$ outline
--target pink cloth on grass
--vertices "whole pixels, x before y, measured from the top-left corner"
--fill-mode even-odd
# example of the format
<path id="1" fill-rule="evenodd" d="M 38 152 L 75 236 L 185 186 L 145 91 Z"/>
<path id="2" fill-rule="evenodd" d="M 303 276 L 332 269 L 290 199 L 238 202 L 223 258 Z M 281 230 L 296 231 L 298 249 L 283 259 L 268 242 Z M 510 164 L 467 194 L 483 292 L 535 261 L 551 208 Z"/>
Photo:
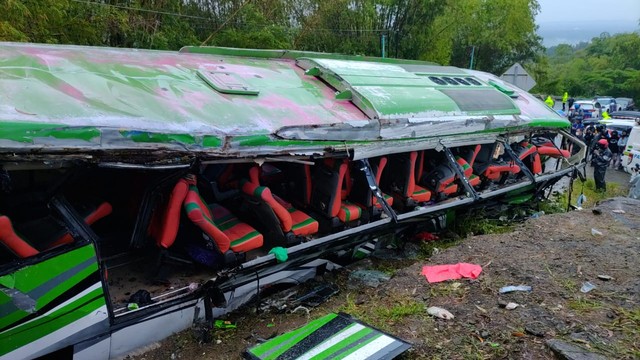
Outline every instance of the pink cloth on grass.
<path id="1" fill-rule="evenodd" d="M 456 264 L 443 265 L 429 266 L 423 266 L 421 274 L 426 276 L 428 282 L 431 283 L 439 282 L 447 280 L 459 279 L 465 277 L 473 279 L 477 279 L 482 270 L 481 266 L 479 265 L 467 263 L 460 263 Z"/>

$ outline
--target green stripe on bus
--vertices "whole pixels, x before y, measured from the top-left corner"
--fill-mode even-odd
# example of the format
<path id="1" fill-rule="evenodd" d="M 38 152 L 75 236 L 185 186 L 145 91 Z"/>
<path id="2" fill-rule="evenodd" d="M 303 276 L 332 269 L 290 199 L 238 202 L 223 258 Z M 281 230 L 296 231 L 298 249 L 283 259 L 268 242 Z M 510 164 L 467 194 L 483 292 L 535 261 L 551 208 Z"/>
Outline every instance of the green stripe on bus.
<path id="1" fill-rule="evenodd" d="M 374 330 L 365 326 L 364 328 L 348 337 L 337 343 L 331 347 L 311 358 L 311 360 L 320 360 L 325 359 L 332 358 L 330 355 L 342 349 L 348 345 L 355 343 L 360 339 L 369 334 Z M 339 336 L 339 333 L 334 336 Z M 357 324 L 355 322 L 352 326 Z M 331 338 L 327 339 L 330 340 Z M 347 328 L 342 331 L 347 329 Z"/>
<path id="2" fill-rule="evenodd" d="M 361 343 L 347 351 L 334 358 L 336 360 L 345 358 L 351 354 L 359 350 L 374 341 L 380 338 L 381 337 L 386 336 L 383 334 L 379 334 L 379 336 L 375 336 L 368 339 L 368 340 Z"/>
<path id="3" fill-rule="evenodd" d="M 105 305 L 105 300 L 102 292 L 102 288 L 98 288 L 79 299 L 50 314 L 45 317 L 41 317 L 36 320 L 10 330 L 0 334 L 0 356 L 26 345 L 63 327 L 85 316 L 89 315 L 100 307 Z"/>
<path id="4" fill-rule="evenodd" d="M 278 350 L 276 357 L 278 356 L 301 340 L 327 323 L 337 317 L 337 314 L 333 313 L 313 321 L 298 331 L 294 331 L 289 333 L 284 334 L 266 343 L 251 350 L 254 355 L 259 356 L 269 352 L 273 349 L 282 346 L 282 348 Z M 266 359 L 273 359 L 273 353 L 268 355 L 270 356 Z M 290 345 L 289 343 L 293 341 Z"/>

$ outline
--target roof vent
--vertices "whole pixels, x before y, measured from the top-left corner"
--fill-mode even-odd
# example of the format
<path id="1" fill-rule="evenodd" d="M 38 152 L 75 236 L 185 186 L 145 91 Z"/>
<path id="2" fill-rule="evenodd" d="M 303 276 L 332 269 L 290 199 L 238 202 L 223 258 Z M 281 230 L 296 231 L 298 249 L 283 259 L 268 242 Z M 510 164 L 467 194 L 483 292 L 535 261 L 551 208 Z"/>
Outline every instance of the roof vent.
<path id="1" fill-rule="evenodd" d="M 199 77 L 215 90 L 221 93 L 228 94 L 251 95 L 258 95 L 260 90 L 254 88 L 239 76 L 233 73 L 220 71 L 198 70 L 197 73 Z"/>
<path id="2" fill-rule="evenodd" d="M 458 77 L 454 78 L 458 83 L 469 86 L 470 84 L 470 83 L 463 79 Z"/>
<path id="3" fill-rule="evenodd" d="M 483 85 L 480 82 L 473 78 L 469 77 L 465 78 L 465 80 L 474 85 Z"/>
<path id="4" fill-rule="evenodd" d="M 447 83 L 443 80 L 435 76 L 429 76 L 429 79 L 435 83 L 439 85 L 447 85 Z"/>
<path id="5" fill-rule="evenodd" d="M 447 77 L 442 77 L 443 80 L 452 85 L 458 85 L 458 81 L 457 83 L 453 78 Z"/>

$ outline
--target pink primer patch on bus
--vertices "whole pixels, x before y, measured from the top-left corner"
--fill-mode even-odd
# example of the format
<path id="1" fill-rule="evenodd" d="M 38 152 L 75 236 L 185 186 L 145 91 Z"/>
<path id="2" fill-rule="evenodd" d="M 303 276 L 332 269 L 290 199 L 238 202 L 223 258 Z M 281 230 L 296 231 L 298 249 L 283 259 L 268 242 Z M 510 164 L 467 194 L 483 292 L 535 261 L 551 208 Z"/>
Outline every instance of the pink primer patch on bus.
<path id="1" fill-rule="evenodd" d="M 63 82 L 64 83 L 62 83 L 58 85 L 58 89 L 65 94 L 77 100 L 82 101 L 86 101 L 86 97 L 82 92 L 71 85 Z"/>

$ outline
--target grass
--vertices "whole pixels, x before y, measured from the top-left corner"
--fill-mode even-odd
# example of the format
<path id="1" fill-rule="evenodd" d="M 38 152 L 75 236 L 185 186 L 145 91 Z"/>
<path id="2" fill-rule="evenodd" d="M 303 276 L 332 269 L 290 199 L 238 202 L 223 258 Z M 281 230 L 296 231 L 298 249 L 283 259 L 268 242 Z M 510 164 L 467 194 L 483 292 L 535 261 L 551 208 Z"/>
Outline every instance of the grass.
<path id="1" fill-rule="evenodd" d="M 338 310 L 347 313 L 364 322 L 386 331 L 389 331 L 395 323 L 409 316 L 418 316 L 427 320 L 424 304 L 418 301 L 411 296 L 399 294 L 390 294 L 385 297 L 376 296 L 361 304 L 358 304 L 353 294 L 347 294 L 344 304 Z"/>
<path id="2" fill-rule="evenodd" d="M 483 210 L 479 210 L 474 213 L 462 213 L 457 216 L 451 230 L 452 231 L 462 237 L 473 235 L 500 234 L 510 232 L 514 229 L 513 225 L 506 223 L 499 219 L 494 219 L 486 217 L 486 215 Z"/>
<path id="3" fill-rule="evenodd" d="M 568 308 L 576 312 L 581 313 L 585 313 L 597 310 L 603 307 L 602 303 L 596 300 L 590 300 L 582 297 L 577 299 L 571 300 L 568 303 Z"/>
<path id="4" fill-rule="evenodd" d="M 607 190 L 604 192 L 598 192 L 595 188 L 595 181 L 592 179 L 588 179 L 583 183 L 582 181 L 578 180 L 574 182 L 572 196 L 572 203 L 575 204 L 584 186 L 584 194 L 588 200 L 581 207 L 586 208 L 592 207 L 598 202 L 605 199 L 620 196 L 626 196 L 626 190 L 617 183 L 609 182 L 607 184 Z M 565 195 L 562 200 L 565 210 L 567 205 L 567 198 Z"/>
<path id="5" fill-rule="evenodd" d="M 616 308 L 612 310 L 618 316 L 610 323 L 603 326 L 613 331 L 620 331 L 624 337 L 610 346 L 617 358 L 626 359 L 636 359 L 640 358 L 640 308 L 636 308 L 629 310 L 622 308 Z"/>
<path id="6" fill-rule="evenodd" d="M 442 283 L 432 284 L 430 288 L 430 297 L 454 297 L 458 299 L 461 299 L 465 297 L 468 291 L 467 287 L 465 287 L 462 283 L 456 282 L 450 283 Z"/>

